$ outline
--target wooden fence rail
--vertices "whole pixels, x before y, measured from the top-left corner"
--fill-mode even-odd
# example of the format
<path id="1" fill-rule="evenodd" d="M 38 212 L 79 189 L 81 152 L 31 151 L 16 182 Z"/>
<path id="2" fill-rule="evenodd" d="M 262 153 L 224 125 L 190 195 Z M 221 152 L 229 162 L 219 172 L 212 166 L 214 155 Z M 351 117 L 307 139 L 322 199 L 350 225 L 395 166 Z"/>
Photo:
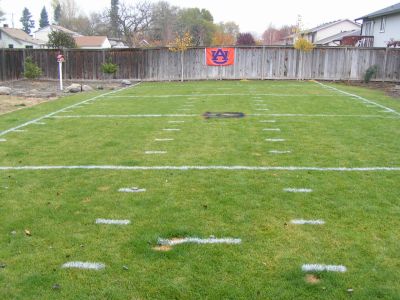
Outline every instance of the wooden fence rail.
<path id="1" fill-rule="evenodd" d="M 316 48 L 312 51 L 307 53 L 296 50 L 290 47 L 236 47 L 235 65 L 224 67 L 211 67 L 205 65 L 205 53 L 204 48 L 191 48 L 184 55 L 184 80 L 247 79 L 306 79 L 329 80 L 362 80 L 367 69 L 374 65 L 378 65 L 378 72 L 373 80 L 384 81 L 400 82 L 400 49 L 386 48 L 364 48 L 326 47 Z M 63 51 L 66 61 L 64 65 L 64 78 L 75 80 L 87 80 L 108 79 L 101 71 L 101 65 L 109 59 L 119 66 L 115 79 L 126 79 L 150 81 L 160 81 L 177 80 L 181 79 L 180 53 L 172 52 L 165 48 L 155 49 L 126 49 L 92 50 L 72 49 Z M 1 49 L 0 54 L 0 81 L 23 79 L 24 59 L 29 56 L 38 64 L 43 71 L 42 79 L 58 79 L 58 66 L 56 60 L 57 50 L 45 49 Z"/>

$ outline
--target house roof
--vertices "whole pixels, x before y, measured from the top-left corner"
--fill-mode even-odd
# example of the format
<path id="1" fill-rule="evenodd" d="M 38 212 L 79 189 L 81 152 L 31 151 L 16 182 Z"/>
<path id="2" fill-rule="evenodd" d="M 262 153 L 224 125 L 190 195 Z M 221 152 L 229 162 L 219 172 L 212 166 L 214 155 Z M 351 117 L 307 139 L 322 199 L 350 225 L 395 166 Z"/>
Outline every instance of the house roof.
<path id="1" fill-rule="evenodd" d="M 74 36 L 80 36 L 80 34 L 78 33 L 61 26 L 52 24 L 54 25 L 49 25 L 39 29 L 35 33 L 42 31 L 45 29 L 49 28 L 53 31 L 61 31 L 70 34 Z"/>
<path id="2" fill-rule="evenodd" d="M 349 31 L 345 31 L 318 41 L 317 40 L 316 44 L 323 45 L 329 44 L 329 43 L 342 40 L 343 37 L 350 36 L 356 36 L 361 35 L 361 30 L 353 30 Z"/>
<path id="3" fill-rule="evenodd" d="M 107 40 L 107 36 L 81 36 L 77 37 L 74 37 L 76 43 L 78 47 L 101 47 L 106 40 Z"/>
<path id="4" fill-rule="evenodd" d="M 2 27 L 4 28 L 0 28 L 0 30 L 4 32 L 11 37 L 16 40 L 18 40 L 24 42 L 33 44 L 40 45 L 46 44 L 46 42 L 38 39 L 33 38 L 21 29 L 13 28 L 5 27 L 7 28 Z"/>
<path id="5" fill-rule="evenodd" d="M 356 19 L 357 20 L 366 19 L 370 19 L 382 16 L 398 13 L 400 13 L 400 3 L 398 3 L 380 10 L 374 12 L 364 16 Z"/>
<path id="6" fill-rule="evenodd" d="M 310 33 L 316 32 L 326 28 L 328 28 L 335 25 L 345 22 L 349 22 L 354 24 L 355 25 L 361 26 L 361 25 L 351 20 L 347 19 L 339 19 L 341 20 L 337 20 L 330 22 L 325 23 L 313 28 L 301 32 L 305 34 Z"/>

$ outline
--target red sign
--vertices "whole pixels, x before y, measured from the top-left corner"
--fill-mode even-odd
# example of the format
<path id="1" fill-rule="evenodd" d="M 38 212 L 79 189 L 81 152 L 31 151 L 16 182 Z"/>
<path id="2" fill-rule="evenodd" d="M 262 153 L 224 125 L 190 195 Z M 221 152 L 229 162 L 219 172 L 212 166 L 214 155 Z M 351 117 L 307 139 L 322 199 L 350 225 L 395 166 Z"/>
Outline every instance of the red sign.
<path id="1" fill-rule="evenodd" d="M 65 59 L 63 55 L 62 54 L 58 54 L 60 55 L 57 55 L 57 62 L 61 63 L 66 61 L 65 60 Z"/>
<path id="2" fill-rule="evenodd" d="M 235 48 L 206 48 L 206 64 L 209 66 L 225 66 L 232 65 L 234 64 L 235 52 Z"/>

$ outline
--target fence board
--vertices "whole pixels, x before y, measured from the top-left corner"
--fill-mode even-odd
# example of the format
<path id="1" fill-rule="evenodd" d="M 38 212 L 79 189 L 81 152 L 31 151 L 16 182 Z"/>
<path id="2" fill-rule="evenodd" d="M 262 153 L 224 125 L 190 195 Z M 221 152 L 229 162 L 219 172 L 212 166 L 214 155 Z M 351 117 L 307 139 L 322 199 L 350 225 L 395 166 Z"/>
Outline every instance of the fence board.
<path id="1" fill-rule="evenodd" d="M 204 48 L 193 48 L 184 53 L 184 80 L 246 79 L 307 79 L 330 80 L 362 80 L 366 70 L 373 65 L 378 65 L 378 72 L 374 80 L 400 82 L 400 49 L 368 48 L 319 47 L 308 53 L 304 53 L 290 47 L 236 47 L 235 65 L 225 67 L 211 67 L 205 65 L 205 53 Z M 108 79 L 101 71 L 101 65 L 109 59 L 120 67 L 114 78 L 121 79 L 165 81 L 180 80 L 181 76 L 180 53 L 170 51 L 165 47 L 155 49 L 124 49 L 94 50 L 72 49 L 62 51 L 66 59 L 64 70 L 64 78 L 82 80 Z M 43 71 L 43 78 L 50 79 L 58 79 L 58 66 L 56 60 L 57 50 L 49 49 L 2 49 L 0 53 L 0 81 L 23 79 L 23 67 L 24 59 L 29 56 L 36 62 Z"/>

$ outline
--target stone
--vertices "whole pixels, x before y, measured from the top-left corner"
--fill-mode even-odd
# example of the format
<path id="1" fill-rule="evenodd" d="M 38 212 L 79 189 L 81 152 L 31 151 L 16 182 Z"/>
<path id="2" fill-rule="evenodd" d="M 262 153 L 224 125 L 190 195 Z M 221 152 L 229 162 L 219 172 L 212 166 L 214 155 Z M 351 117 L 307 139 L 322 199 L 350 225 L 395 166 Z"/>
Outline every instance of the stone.
<path id="1" fill-rule="evenodd" d="M 83 85 L 82 87 L 82 91 L 92 91 L 93 89 L 91 86 L 87 85 Z"/>
<path id="2" fill-rule="evenodd" d="M 66 87 L 64 91 L 68 93 L 77 93 L 82 91 L 82 86 L 79 84 L 71 84 L 70 86 Z"/>
<path id="3" fill-rule="evenodd" d="M 0 95 L 10 95 L 11 93 L 11 88 L 2 86 L 0 86 Z"/>
<path id="4" fill-rule="evenodd" d="M 394 89 L 396 90 L 400 90 L 400 85 L 395 85 Z"/>
<path id="5" fill-rule="evenodd" d="M 122 80 L 121 84 L 124 85 L 128 86 L 132 84 L 131 81 L 127 80 Z"/>

